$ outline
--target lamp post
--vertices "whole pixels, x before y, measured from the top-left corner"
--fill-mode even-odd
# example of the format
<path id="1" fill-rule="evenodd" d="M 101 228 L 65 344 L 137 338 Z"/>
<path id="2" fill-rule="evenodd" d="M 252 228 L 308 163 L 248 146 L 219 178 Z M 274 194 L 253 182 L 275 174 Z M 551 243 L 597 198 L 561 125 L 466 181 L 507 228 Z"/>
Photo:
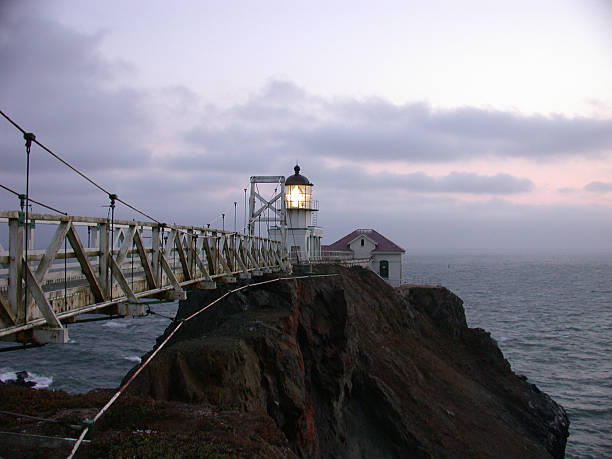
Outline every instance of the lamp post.
<path id="1" fill-rule="evenodd" d="M 224 223 L 225 213 L 222 213 L 222 229 L 224 232 Z"/>
<path id="2" fill-rule="evenodd" d="M 234 231 L 235 233 L 237 228 L 236 219 L 237 201 L 234 201 Z"/>
<path id="3" fill-rule="evenodd" d="M 247 230 L 247 225 L 246 221 L 247 217 L 247 188 L 244 188 L 244 231 L 246 234 Z"/>

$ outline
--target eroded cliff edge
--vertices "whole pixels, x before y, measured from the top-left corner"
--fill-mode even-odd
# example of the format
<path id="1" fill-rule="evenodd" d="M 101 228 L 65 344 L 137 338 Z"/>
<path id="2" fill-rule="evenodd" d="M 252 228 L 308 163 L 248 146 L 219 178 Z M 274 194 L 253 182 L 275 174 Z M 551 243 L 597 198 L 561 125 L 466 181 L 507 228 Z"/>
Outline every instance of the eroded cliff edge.
<path id="1" fill-rule="evenodd" d="M 273 420 L 292 450 L 282 454 L 303 457 L 563 457 L 569 424 L 564 409 L 533 385 L 514 374 L 495 342 L 486 331 L 467 327 L 461 299 L 443 287 L 407 286 L 393 289 L 369 270 L 326 266 L 315 270 L 320 274 L 339 273 L 335 276 L 285 280 L 247 288 L 229 296 L 184 325 L 129 389 L 133 395 L 150 396 L 158 400 L 210 405 L 248 412 Z M 188 316 L 235 286 L 209 291 L 194 291 L 180 306 L 177 319 Z"/>

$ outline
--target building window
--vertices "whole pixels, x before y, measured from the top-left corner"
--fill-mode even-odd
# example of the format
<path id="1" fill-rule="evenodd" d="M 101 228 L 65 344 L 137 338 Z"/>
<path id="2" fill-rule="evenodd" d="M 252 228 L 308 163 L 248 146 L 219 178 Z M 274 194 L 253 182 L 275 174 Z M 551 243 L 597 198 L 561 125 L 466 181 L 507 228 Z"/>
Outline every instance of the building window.
<path id="1" fill-rule="evenodd" d="M 379 264 L 379 273 L 381 277 L 385 279 L 389 277 L 389 264 L 387 260 L 381 260 Z"/>
<path id="2" fill-rule="evenodd" d="M 364 245 L 364 239 L 361 239 L 361 247 L 365 246 Z"/>

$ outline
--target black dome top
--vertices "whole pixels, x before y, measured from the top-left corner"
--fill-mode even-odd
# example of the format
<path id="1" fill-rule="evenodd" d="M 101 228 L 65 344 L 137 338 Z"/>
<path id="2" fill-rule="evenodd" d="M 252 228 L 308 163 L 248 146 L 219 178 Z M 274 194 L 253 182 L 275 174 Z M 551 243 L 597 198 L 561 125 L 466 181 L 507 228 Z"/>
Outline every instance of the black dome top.
<path id="1" fill-rule="evenodd" d="M 295 174 L 287 178 L 285 182 L 285 185 L 305 185 L 312 186 L 313 184 L 309 182 L 308 178 L 304 175 L 300 175 L 300 168 L 297 164 L 294 168 Z"/>

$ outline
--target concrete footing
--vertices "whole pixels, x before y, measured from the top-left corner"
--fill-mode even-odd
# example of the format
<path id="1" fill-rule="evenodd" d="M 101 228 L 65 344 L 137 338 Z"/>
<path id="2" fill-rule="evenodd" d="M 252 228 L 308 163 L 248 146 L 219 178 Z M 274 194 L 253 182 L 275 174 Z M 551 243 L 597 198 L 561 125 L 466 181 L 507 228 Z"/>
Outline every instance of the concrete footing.
<path id="1" fill-rule="evenodd" d="M 168 290 L 164 292 L 161 293 L 159 297 L 162 299 L 167 300 L 173 301 L 180 300 L 185 300 L 187 296 L 186 292 L 183 290 L 176 290 L 172 289 L 174 290 Z"/>
<path id="2" fill-rule="evenodd" d="M 41 327 L 39 328 L 35 328 L 32 333 L 33 341 L 40 344 L 64 344 L 68 342 L 69 338 L 68 333 L 68 329 L 63 327 L 59 328 L 53 328 Z"/>
<path id="3" fill-rule="evenodd" d="M 197 283 L 192 286 L 196 289 L 210 290 L 215 289 L 216 289 L 216 282 L 212 281 L 202 281 Z"/>
<path id="4" fill-rule="evenodd" d="M 125 303 L 117 304 L 117 314 L 123 316 L 137 317 L 141 317 L 146 315 L 144 304 Z"/>

